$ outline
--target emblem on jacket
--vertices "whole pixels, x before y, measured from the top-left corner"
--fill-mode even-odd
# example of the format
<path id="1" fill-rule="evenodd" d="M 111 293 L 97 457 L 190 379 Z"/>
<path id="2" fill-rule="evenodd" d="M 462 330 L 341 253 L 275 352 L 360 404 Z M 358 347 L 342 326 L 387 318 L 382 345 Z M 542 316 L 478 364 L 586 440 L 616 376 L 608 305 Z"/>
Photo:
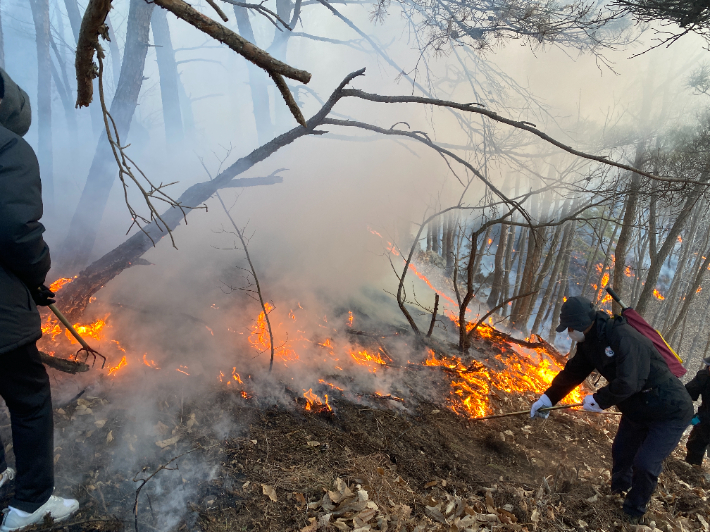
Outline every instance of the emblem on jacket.
<path id="1" fill-rule="evenodd" d="M 607 357 L 613 357 L 615 354 L 611 347 L 607 346 L 605 349 L 605 353 Z"/>

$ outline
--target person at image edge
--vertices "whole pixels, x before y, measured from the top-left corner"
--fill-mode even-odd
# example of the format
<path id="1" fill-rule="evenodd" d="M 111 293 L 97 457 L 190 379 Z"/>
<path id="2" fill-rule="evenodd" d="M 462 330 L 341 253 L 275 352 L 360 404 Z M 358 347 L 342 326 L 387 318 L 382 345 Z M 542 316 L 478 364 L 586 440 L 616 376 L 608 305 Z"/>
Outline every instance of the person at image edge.
<path id="1" fill-rule="evenodd" d="M 30 103 L 27 94 L 13 82 L 4 70 L 0 69 L 0 393 L 10 412 L 16 471 L 7 465 L 3 444 L 0 440 L 0 489 L 7 489 L 14 479 L 14 494 L 3 516 L 0 532 L 14 531 L 42 521 L 48 513 L 56 521 L 64 520 L 79 508 L 77 500 L 54 497 L 53 431 L 53 416 L 49 378 L 40 358 L 36 343 L 42 334 L 40 317 L 36 306 L 52 304 L 54 295 L 44 284 L 51 263 L 49 249 L 42 236 L 45 227 L 39 222 L 43 211 L 39 165 L 33 149 L 22 137 L 29 129 L 31 120 Z"/>

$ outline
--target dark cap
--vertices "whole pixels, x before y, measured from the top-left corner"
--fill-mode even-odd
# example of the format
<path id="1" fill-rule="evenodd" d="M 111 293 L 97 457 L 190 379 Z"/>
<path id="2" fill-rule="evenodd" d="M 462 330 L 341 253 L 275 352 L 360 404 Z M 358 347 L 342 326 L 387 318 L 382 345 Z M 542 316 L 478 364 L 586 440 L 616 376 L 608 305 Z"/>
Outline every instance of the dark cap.
<path id="1" fill-rule="evenodd" d="M 586 330 L 593 322 L 595 318 L 596 311 L 590 300 L 580 296 L 574 296 L 567 299 L 561 307 L 560 316 L 560 324 L 556 329 L 557 332 L 562 332 L 569 328 L 580 331 Z"/>

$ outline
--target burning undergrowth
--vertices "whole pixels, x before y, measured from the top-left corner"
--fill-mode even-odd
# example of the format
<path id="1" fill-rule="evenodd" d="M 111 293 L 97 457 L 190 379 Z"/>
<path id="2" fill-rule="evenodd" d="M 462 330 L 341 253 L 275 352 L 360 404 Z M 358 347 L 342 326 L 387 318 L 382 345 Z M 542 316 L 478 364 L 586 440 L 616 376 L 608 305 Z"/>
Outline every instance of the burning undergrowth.
<path id="1" fill-rule="evenodd" d="M 267 308 L 276 336 L 274 372 L 266 371 L 271 347 L 263 313 L 256 312 L 246 326 L 190 321 L 190 338 L 175 329 L 169 339 L 154 324 L 164 321 L 127 306 L 103 306 L 97 300 L 87 314 L 95 319 L 79 324 L 91 345 L 109 358 L 105 368 L 70 377 L 53 372 L 56 434 L 57 493 L 78 497 L 83 505 L 73 530 L 271 530 L 423 530 L 462 525 L 456 530 L 531 530 L 561 519 L 567 525 L 594 522 L 587 499 L 604 498 L 602 486 L 614 416 L 592 418 L 582 413 L 554 414 L 548 424 L 532 423 L 527 418 L 474 422 L 480 416 L 526 408 L 547 386 L 565 360 L 539 337 L 519 341 L 486 325 L 481 328 L 471 351 L 463 356 L 446 343 L 421 341 L 402 328 L 345 308 L 325 315 L 297 302 Z M 78 346 L 46 314 L 41 348 L 59 357 L 75 351 Z M 559 513 L 571 500 L 582 507 L 571 517 Z M 136 331 L 144 328 L 161 341 L 142 342 Z M 6 439 L 9 424 L 0 417 L 0 429 Z M 598 522 L 611 529 L 614 515 Z M 126 318 L 138 314 L 140 323 Z"/>

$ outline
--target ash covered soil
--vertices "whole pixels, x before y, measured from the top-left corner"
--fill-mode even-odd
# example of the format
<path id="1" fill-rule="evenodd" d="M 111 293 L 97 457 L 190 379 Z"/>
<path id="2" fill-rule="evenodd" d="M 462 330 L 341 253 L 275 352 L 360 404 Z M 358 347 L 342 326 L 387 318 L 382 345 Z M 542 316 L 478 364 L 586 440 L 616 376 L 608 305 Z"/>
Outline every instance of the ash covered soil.
<path id="1" fill-rule="evenodd" d="M 647 516 L 654 522 L 647 528 L 622 524 L 621 501 L 608 494 L 611 445 L 618 421 L 617 415 L 598 415 L 570 410 L 553 412 L 547 420 L 530 420 L 527 415 L 473 422 L 442 405 L 424 401 L 412 404 L 370 397 L 354 401 L 330 394 L 332 412 L 316 407 L 306 412 L 303 398 L 294 395 L 293 406 L 266 405 L 259 399 L 215 386 L 198 401 L 185 402 L 172 392 L 152 391 L 159 413 L 157 422 L 138 431 L 133 423 L 140 413 L 123 408 L 115 399 L 87 394 L 55 410 L 57 494 L 78 498 L 81 510 L 66 524 L 47 523 L 27 530 L 111 531 L 115 530 L 246 531 L 439 531 L 586 530 L 590 531 L 651 530 L 652 526 L 665 531 L 708 530 L 710 471 L 692 468 L 683 462 L 684 441 L 667 461 Z M 535 397 L 494 392 L 491 400 L 496 412 L 526 410 Z M 441 368 L 426 368 L 432 381 L 448 385 L 450 378 Z M 0 429 L 5 442 L 9 442 L 9 419 L 0 413 Z M 6 507 L 12 491 L 0 488 L 0 503 Z M 142 479 L 148 479 L 138 496 L 136 526 L 134 506 Z"/>

